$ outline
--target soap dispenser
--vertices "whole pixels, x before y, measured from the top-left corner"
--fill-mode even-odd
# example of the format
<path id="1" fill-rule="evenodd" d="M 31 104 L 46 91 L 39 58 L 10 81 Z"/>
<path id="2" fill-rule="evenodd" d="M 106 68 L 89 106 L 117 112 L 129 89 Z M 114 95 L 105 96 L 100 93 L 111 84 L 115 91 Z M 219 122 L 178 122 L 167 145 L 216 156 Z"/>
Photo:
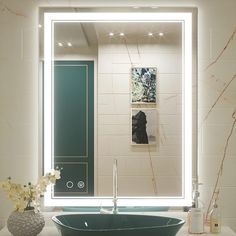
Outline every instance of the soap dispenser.
<path id="1" fill-rule="evenodd" d="M 191 208 L 188 218 L 189 218 L 189 233 L 194 234 L 200 234 L 204 233 L 204 213 L 202 208 Z"/>
<path id="2" fill-rule="evenodd" d="M 220 210 L 217 203 L 215 202 L 213 206 L 212 213 L 211 211 L 210 218 L 210 232 L 214 234 L 217 234 L 221 232 L 221 217 Z"/>
<path id="3" fill-rule="evenodd" d="M 191 210 L 190 210 L 188 215 L 189 227 L 188 231 L 192 234 L 200 234 L 204 233 L 204 213 L 203 208 L 199 206 L 199 199 L 200 194 L 198 190 L 198 183 L 195 183 L 193 194 L 193 204 Z"/>

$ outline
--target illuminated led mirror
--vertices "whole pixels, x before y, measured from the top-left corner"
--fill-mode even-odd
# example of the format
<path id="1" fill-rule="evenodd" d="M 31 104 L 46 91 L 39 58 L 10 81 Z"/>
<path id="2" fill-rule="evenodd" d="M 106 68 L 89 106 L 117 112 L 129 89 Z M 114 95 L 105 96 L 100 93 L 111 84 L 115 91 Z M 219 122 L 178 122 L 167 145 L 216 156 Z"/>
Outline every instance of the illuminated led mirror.
<path id="1" fill-rule="evenodd" d="M 196 95 L 196 39 L 193 30 L 193 11 L 165 12 L 110 12 L 44 13 L 44 43 L 43 104 L 43 142 L 44 172 L 48 172 L 56 166 L 63 167 L 62 178 L 53 189 L 48 189 L 45 199 L 45 206 L 112 206 L 112 190 L 113 186 L 112 167 L 115 158 L 118 162 L 118 206 L 182 206 L 191 205 L 192 187 L 192 176 L 197 173 L 191 169 L 196 157 L 195 118 L 196 105 L 194 99 Z"/>

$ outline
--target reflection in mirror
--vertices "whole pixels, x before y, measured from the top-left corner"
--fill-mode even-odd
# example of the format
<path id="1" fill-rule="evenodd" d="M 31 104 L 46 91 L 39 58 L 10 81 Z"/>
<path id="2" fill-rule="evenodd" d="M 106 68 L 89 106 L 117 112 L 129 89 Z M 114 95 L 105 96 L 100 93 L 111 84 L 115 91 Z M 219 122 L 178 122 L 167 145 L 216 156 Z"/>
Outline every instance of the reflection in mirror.
<path id="1" fill-rule="evenodd" d="M 74 95 L 84 92 L 79 90 L 82 86 L 78 80 L 77 86 L 69 80 L 70 73 L 80 72 L 76 65 L 90 57 L 97 58 L 98 98 L 98 141 L 100 145 L 95 166 L 96 174 L 96 180 L 93 193 L 98 196 L 112 196 L 112 164 L 115 157 L 118 161 L 119 169 L 119 196 L 182 196 L 182 163 L 181 159 L 182 145 L 182 130 L 181 126 L 182 116 L 181 110 L 182 88 L 181 82 L 182 74 L 182 40 L 182 23 L 83 23 L 75 22 L 71 23 L 59 22 L 54 25 L 55 36 L 54 41 L 54 56 L 56 60 L 54 75 L 54 121 L 56 125 L 54 129 L 54 148 L 55 156 L 67 156 L 59 161 L 65 162 L 75 154 L 81 156 L 80 151 L 83 147 L 78 146 L 86 141 L 86 133 L 82 134 L 82 129 L 86 124 L 77 127 L 83 110 L 75 100 L 83 100 L 86 104 L 86 98 Z M 142 90 L 139 96 L 143 96 L 143 85 L 137 81 L 133 81 L 138 85 L 134 88 L 130 88 L 131 78 L 131 71 L 133 67 L 144 68 L 156 68 L 156 80 L 154 92 L 156 97 L 156 104 L 149 102 L 144 103 L 140 102 L 130 104 L 130 89 L 137 93 L 138 88 Z M 147 122 L 146 127 L 150 126 L 151 132 L 157 134 L 155 145 L 131 145 L 132 133 L 130 129 L 132 112 L 131 107 L 143 112 L 147 115 L 149 109 L 154 109 L 156 119 Z M 90 183 L 94 180 L 82 175 L 81 178 Z M 88 171 L 93 172 L 88 163 Z M 146 80 L 144 86 L 149 86 Z M 78 62 L 75 58 L 79 55 Z M 68 69 L 69 64 L 73 69 Z M 74 134 L 76 128 L 78 133 Z M 88 92 L 90 97 L 90 87 Z M 77 173 L 82 172 L 78 169 Z M 76 106 L 78 110 L 76 115 Z"/>
<path id="2" fill-rule="evenodd" d="M 191 200 L 191 156 L 185 156 L 192 152 L 191 147 L 192 134 L 191 129 L 193 124 L 191 119 L 192 93 L 186 93 L 186 87 L 191 91 L 192 83 L 191 69 L 187 71 L 186 67 L 191 68 L 186 60 L 192 57 L 190 48 L 185 41 L 192 33 L 187 31 L 187 23 L 182 20 L 160 20 L 140 22 L 134 21 L 121 22 L 117 20 L 99 22 L 95 20 L 91 22 L 80 20 L 67 21 L 62 17 L 60 21 L 53 20 L 51 48 L 52 54 L 46 54 L 49 46 L 45 44 L 45 70 L 47 70 L 47 55 L 49 60 L 52 74 L 45 71 L 44 77 L 51 80 L 52 94 L 45 98 L 51 97 L 51 121 L 50 126 L 51 133 L 44 129 L 44 137 L 49 134 L 52 139 L 50 146 L 46 143 L 44 153 L 45 163 L 45 169 L 55 165 L 63 168 L 62 178 L 55 187 L 53 195 L 54 200 L 65 198 L 96 199 L 108 199 L 112 196 L 113 186 L 112 166 L 115 158 L 118 164 L 118 196 L 122 199 L 140 199 L 140 205 L 145 205 L 141 200 L 150 199 L 159 200 L 159 204 L 165 205 L 163 199 L 179 199 L 181 203 L 172 203 L 168 205 L 187 205 Z M 47 153 L 47 147 L 52 151 Z M 47 159 L 48 153 L 52 158 Z M 44 110 L 48 107 L 44 105 Z"/>

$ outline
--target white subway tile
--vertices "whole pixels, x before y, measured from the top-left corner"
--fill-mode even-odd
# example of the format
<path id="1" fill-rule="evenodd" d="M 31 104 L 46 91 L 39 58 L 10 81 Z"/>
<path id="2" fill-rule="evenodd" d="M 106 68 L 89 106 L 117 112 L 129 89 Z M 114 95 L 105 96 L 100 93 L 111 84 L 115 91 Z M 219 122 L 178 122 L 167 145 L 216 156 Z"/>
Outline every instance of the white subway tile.
<path id="1" fill-rule="evenodd" d="M 118 54 L 118 53 L 111 54 L 112 56 L 112 63 L 115 64 L 121 64 L 125 63 L 127 64 L 131 64 L 130 57 L 128 53 L 126 52 L 127 53 L 123 52 L 125 53 L 120 54 L 122 53 Z"/>
<path id="2" fill-rule="evenodd" d="M 130 121 L 130 115 L 121 115 L 123 114 L 117 115 L 104 115 L 102 114 L 98 116 L 98 124 L 101 125 L 129 125 Z"/>
<path id="3" fill-rule="evenodd" d="M 98 74 L 103 73 L 107 73 L 111 74 L 112 72 L 112 54 L 99 54 L 98 57 Z"/>
<path id="4" fill-rule="evenodd" d="M 127 74 L 113 74 L 113 93 L 122 93 L 127 94 L 129 95 L 131 90 L 130 85 L 131 74 L 129 73 Z"/>
<path id="5" fill-rule="evenodd" d="M 176 114 L 177 110 L 177 94 L 159 94 L 158 98 L 157 99 L 157 103 L 158 113 L 161 115 L 167 114 L 169 115 Z"/>
<path id="6" fill-rule="evenodd" d="M 161 93 L 174 93 L 172 94 L 181 93 L 182 91 L 182 81 L 181 74 L 160 74 L 160 72 L 157 76 L 157 88 L 158 94 Z"/>
<path id="7" fill-rule="evenodd" d="M 155 156 L 152 157 L 152 162 L 155 175 L 158 177 L 176 177 L 181 178 L 182 172 L 181 174 L 182 167 L 182 163 L 181 156 L 171 157 L 173 156 L 163 156 L 161 157 Z"/>
<path id="8" fill-rule="evenodd" d="M 113 192 L 113 187 L 112 183 L 113 185 L 112 175 L 110 176 L 101 176 L 98 180 L 97 192 L 98 196 L 112 196 Z"/>
<path id="9" fill-rule="evenodd" d="M 156 177 L 157 188 L 158 196 L 182 196 L 182 180 L 181 178 L 171 177 L 158 177 L 157 179 Z"/>
<path id="10" fill-rule="evenodd" d="M 112 66 L 112 72 L 115 74 L 126 74 L 130 72 L 131 71 L 131 67 L 130 63 L 113 63 Z"/>
<path id="11" fill-rule="evenodd" d="M 116 157 L 112 156 L 98 156 L 98 165 L 97 170 L 98 168 L 98 173 L 97 177 L 98 179 L 102 177 L 103 176 L 112 176 L 113 170 L 113 165 L 114 159 L 112 159 Z M 119 168 L 120 170 L 120 165 Z"/>
<path id="12" fill-rule="evenodd" d="M 118 159 L 118 175 L 121 176 L 152 176 L 152 172 L 149 160 L 148 158 L 136 157 L 130 158 L 127 156 L 128 157 Z"/>
<path id="13" fill-rule="evenodd" d="M 106 73 L 108 74 L 104 74 L 100 73 L 98 75 L 98 92 L 99 96 L 101 94 L 112 93 L 113 91 L 113 78 L 112 74 Z"/>
<path id="14" fill-rule="evenodd" d="M 103 94 L 98 97 L 98 115 L 107 114 L 107 115 L 110 114 L 111 115 L 118 114 L 126 115 L 130 113 L 129 96 L 130 95 L 122 94 Z"/>
<path id="15" fill-rule="evenodd" d="M 119 184 L 119 187 L 118 192 L 119 196 L 153 196 L 154 192 L 153 186 L 152 183 L 152 178 L 147 176 L 122 176 L 118 177 Z"/>
<path id="16" fill-rule="evenodd" d="M 106 125 L 99 125 L 98 128 L 98 133 L 99 137 L 101 135 L 129 135 L 129 125 L 112 124 L 108 124 Z"/>
<path id="17" fill-rule="evenodd" d="M 106 44 L 108 43 L 104 44 L 100 43 L 98 49 L 98 53 L 99 55 L 104 54 L 117 54 L 122 53 L 120 54 L 125 54 L 127 53 L 127 49 L 125 45 L 126 44 Z"/>
<path id="18" fill-rule="evenodd" d="M 151 44 L 143 43 L 141 44 L 139 44 L 139 50 L 140 54 L 148 54 L 146 53 L 153 54 L 180 54 L 181 52 L 181 47 L 177 46 L 173 44 L 161 44 L 155 43 Z"/>
<path id="19" fill-rule="evenodd" d="M 142 66 L 150 66 L 157 67 L 157 69 L 158 73 L 163 74 L 165 73 L 170 74 L 180 74 L 182 73 L 181 56 L 177 54 L 142 54 L 141 60 Z"/>

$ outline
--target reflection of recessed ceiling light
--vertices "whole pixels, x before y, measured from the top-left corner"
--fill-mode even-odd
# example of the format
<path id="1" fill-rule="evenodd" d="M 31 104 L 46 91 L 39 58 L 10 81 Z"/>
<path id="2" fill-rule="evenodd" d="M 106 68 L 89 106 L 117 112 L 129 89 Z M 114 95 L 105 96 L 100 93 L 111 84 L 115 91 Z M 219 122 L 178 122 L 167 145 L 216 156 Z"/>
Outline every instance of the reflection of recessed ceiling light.
<path id="1" fill-rule="evenodd" d="M 153 36 L 153 34 L 154 33 L 150 32 L 149 31 L 148 36 Z"/>
<path id="2" fill-rule="evenodd" d="M 165 33 L 161 32 L 157 35 L 162 36 L 164 36 L 164 34 Z"/>
<path id="3" fill-rule="evenodd" d="M 121 33 L 118 35 L 123 36 L 124 36 L 124 33 Z"/>
<path id="4" fill-rule="evenodd" d="M 154 9 L 158 8 L 158 6 L 153 6 L 150 8 Z"/>
<path id="5" fill-rule="evenodd" d="M 38 28 L 42 28 L 42 25 L 40 24 L 38 24 Z"/>
<path id="6" fill-rule="evenodd" d="M 134 9 L 139 9 L 141 7 L 137 6 L 133 6 Z"/>
<path id="7" fill-rule="evenodd" d="M 69 42 L 66 44 L 70 47 L 72 47 L 72 44 Z"/>
<path id="8" fill-rule="evenodd" d="M 114 34 L 115 33 L 111 32 L 110 31 L 109 36 L 114 36 Z"/>
<path id="9" fill-rule="evenodd" d="M 58 46 L 62 47 L 63 45 L 64 44 L 60 42 L 59 41 Z"/>

